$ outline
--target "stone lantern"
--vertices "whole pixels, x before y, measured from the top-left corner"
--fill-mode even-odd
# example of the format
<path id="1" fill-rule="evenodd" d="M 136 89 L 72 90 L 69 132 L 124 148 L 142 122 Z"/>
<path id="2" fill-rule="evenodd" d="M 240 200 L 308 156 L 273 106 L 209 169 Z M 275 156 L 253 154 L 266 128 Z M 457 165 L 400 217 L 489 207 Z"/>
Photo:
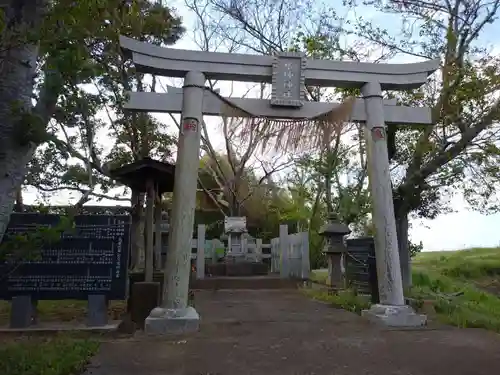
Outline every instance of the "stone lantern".
<path id="1" fill-rule="evenodd" d="M 345 282 L 343 273 L 344 263 L 343 265 L 344 257 L 343 256 L 347 249 L 344 243 L 344 237 L 352 232 L 351 231 L 348 226 L 339 222 L 336 214 L 331 213 L 328 218 L 328 222 L 320 229 L 319 234 L 325 237 L 325 243 L 323 251 L 327 257 L 328 265 L 328 275 L 327 284 L 338 289 L 345 288 Z"/>

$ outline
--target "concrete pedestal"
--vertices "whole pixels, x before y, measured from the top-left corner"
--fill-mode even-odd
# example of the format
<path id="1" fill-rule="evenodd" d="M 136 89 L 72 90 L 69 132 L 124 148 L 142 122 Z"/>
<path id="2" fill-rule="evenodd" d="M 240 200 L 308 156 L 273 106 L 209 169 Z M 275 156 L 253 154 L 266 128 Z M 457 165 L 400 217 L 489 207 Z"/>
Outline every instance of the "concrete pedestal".
<path id="1" fill-rule="evenodd" d="M 33 302 L 30 295 L 23 295 L 19 296 L 14 296 L 11 301 L 10 326 L 10 328 L 25 328 L 29 327 L 32 323 L 34 312 L 33 306 Z"/>
<path id="2" fill-rule="evenodd" d="M 179 334 L 190 333 L 198 331 L 200 319 L 199 315 L 193 307 L 190 306 L 184 309 L 168 309 L 160 307 L 153 309 L 145 321 L 145 333 L 151 335 L 158 335 Z"/>
<path id="3" fill-rule="evenodd" d="M 130 313 L 131 319 L 139 328 L 143 329 L 145 320 L 149 315 L 152 310 L 161 304 L 161 288 L 159 282 L 137 282 L 132 285 L 131 297 L 129 301 L 130 305 Z"/>
<path id="4" fill-rule="evenodd" d="M 376 304 L 370 307 L 370 309 L 362 311 L 362 316 L 376 323 L 382 324 L 389 327 L 421 327 L 427 324 L 427 316 L 422 314 L 417 314 L 412 307 L 406 305 L 400 306 L 395 306 Z"/>

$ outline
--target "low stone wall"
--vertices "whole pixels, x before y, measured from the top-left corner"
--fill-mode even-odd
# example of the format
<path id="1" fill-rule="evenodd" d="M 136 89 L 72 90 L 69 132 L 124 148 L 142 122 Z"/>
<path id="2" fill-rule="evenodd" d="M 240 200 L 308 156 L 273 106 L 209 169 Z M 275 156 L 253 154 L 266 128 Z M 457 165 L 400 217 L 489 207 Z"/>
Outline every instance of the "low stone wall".
<path id="1" fill-rule="evenodd" d="M 205 274 L 206 277 L 229 276 L 246 276 L 263 275 L 267 275 L 269 271 L 269 268 L 267 264 L 260 262 L 239 262 L 237 263 L 225 263 L 207 264 Z"/>

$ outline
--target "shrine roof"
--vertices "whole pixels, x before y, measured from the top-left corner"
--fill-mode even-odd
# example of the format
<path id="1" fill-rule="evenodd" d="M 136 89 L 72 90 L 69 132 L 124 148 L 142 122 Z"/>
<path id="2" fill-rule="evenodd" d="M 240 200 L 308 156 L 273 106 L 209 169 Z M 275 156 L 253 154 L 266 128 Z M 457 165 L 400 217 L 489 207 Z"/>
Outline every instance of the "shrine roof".
<path id="1" fill-rule="evenodd" d="M 147 157 L 141 160 L 121 166 L 110 171 L 111 176 L 119 182 L 129 187 L 142 192 L 146 192 L 147 186 L 147 181 L 152 180 L 158 187 L 158 193 L 172 192 L 173 190 L 175 177 L 175 165 L 169 163 L 158 161 Z"/>

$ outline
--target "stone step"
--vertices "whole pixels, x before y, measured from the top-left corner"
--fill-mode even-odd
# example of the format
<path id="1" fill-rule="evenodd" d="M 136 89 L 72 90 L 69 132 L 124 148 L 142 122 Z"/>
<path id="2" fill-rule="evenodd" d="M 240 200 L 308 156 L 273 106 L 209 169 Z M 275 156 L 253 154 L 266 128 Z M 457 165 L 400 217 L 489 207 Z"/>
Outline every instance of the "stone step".
<path id="1" fill-rule="evenodd" d="M 262 262 L 258 262 L 240 261 L 241 262 L 227 263 L 207 264 L 205 271 L 205 275 L 212 277 L 223 277 L 228 276 L 235 277 L 258 276 L 267 276 L 269 271 L 268 265 Z"/>
<path id="2" fill-rule="evenodd" d="M 191 280 L 190 287 L 193 290 L 207 290 L 230 289 L 251 289 L 255 290 L 262 289 L 295 289 L 302 282 L 298 280 L 284 279 L 274 276 L 246 276 L 242 277 L 210 277 L 200 280 Z"/>

